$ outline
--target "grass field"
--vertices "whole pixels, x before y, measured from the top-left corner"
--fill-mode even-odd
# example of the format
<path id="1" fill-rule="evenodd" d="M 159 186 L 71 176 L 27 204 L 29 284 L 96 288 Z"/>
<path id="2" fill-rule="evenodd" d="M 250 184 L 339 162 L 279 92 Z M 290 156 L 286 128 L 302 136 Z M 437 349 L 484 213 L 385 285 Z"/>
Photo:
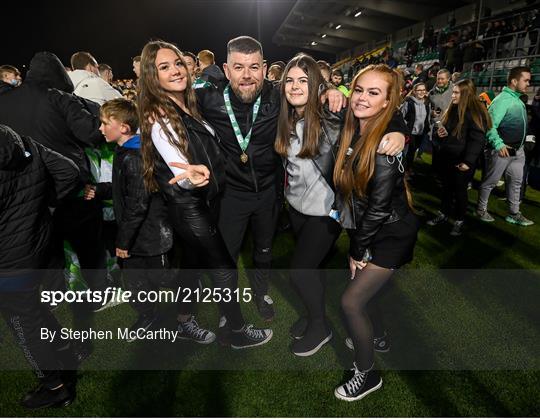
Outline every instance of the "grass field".
<path id="1" fill-rule="evenodd" d="M 348 366 L 352 356 L 342 343 L 345 335 L 340 319 L 339 297 L 346 284 L 346 278 L 328 281 L 328 313 L 335 332 L 333 342 L 311 358 L 299 359 L 288 353 L 288 328 L 298 315 L 299 303 L 284 274 L 277 277 L 272 289 L 277 315 L 273 323 L 274 339 L 264 347 L 221 355 L 229 370 L 219 370 L 218 355 L 222 353 L 216 344 L 203 348 L 187 342 L 161 348 L 138 342 L 133 344 L 96 342 L 94 353 L 88 360 L 79 381 L 77 400 L 69 408 L 35 412 L 40 416 L 439 416 L 540 416 L 540 310 L 540 284 L 537 274 L 540 267 L 540 192 L 529 189 L 521 211 L 537 224 L 526 229 L 505 223 L 506 204 L 494 190 L 490 202 L 490 210 L 497 220 L 488 226 L 470 216 L 467 220 L 467 232 L 460 238 L 449 237 L 450 225 L 421 228 L 414 260 L 397 279 L 386 300 L 393 347 L 390 353 L 377 355 L 378 366 L 382 368 L 384 387 L 360 402 L 348 403 L 334 399 L 333 389 L 344 373 L 339 365 Z M 30 371 L 1 371 L 0 376 L 0 416 L 26 416 L 35 414 L 18 407 L 19 397 L 36 383 Z M 437 189 L 429 173 L 429 165 L 425 163 L 420 165 L 413 187 L 416 205 L 431 215 L 438 207 Z M 182 369 L 163 371 L 95 371 L 106 358 L 128 365 L 146 356 L 168 361 Z M 136 316 L 126 304 L 96 314 L 96 327 L 104 329 L 131 324 Z M 275 268 L 286 269 L 294 240 L 289 232 L 276 236 L 274 250 Z M 0 349 L 0 365 L 18 365 L 23 357 L 8 336 L 6 326 L 0 322 L 0 334 L 5 337 Z M 326 268 L 343 269 L 348 243 L 343 234 Z M 200 304 L 199 322 L 213 326 L 218 318 L 215 305 Z M 63 305 L 56 313 L 62 324 L 70 325 L 70 311 Z M 240 265 L 249 269 L 251 247 L 248 239 Z M 257 320 L 253 304 L 246 304 L 244 309 L 247 319 Z M 403 365 L 433 365 L 427 370 L 402 369 Z M 471 207 L 476 201 L 476 189 L 469 193 Z M 474 275 L 458 269 L 477 269 Z M 407 354 L 416 354 L 420 359 L 408 359 Z"/>

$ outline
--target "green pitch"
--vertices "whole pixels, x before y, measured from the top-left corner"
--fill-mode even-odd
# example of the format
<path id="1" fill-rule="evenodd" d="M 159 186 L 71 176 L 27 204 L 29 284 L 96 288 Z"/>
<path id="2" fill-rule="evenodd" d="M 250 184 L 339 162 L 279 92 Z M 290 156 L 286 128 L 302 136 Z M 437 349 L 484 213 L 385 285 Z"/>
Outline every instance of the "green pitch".
<path id="1" fill-rule="evenodd" d="M 337 279 L 327 284 L 328 313 L 334 332 L 334 340 L 314 356 L 306 359 L 297 358 L 288 352 L 288 329 L 298 316 L 300 305 L 285 275 L 278 276 L 271 288 L 277 314 L 273 322 L 274 336 L 269 345 L 245 351 L 228 351 L 220 358 L 237 367 L 233 370 L 199 370 L 215 363 L 222 350 L 215 344 L 206 347 L 184 342 L 162 348 L 141 342 L 95 342 L 95 352 L 86 362 L 78 384 L 76 401 L 67 408 L 30 412 L 18 406 L 18 398 L 37 383 L 29 371 L 0 371 L 0 416 L 355 416 L 540 416 L 540 374 L 537 368 L 514 368 L 518 359 L 532 366 L 539 366 L 540 321 L 539 306 L 540 282 L 520 282 L 510 275 L 506 281 L 481 275 L 456 279 L 437 268 L 502 269 L 540 270 L 540 192 L 529 189 L 521 211 L 537 224 L 525 229 L 505 223 L 506 205 L 499 190 L 492 194 L 489 210 L 497 221 L 487 225 L 470 216 L 466 221 L 468 231 L 460 238 L 449 237 L 450 226 L 422 227 L 415 253 L 415 259 L 396 280 L 394 287 L 385 301 L 388 306 L 393 339 L 391 353 L 377 355 L 377 365 L 382 368 L 383 388 L 359 402 L 349 403 L 336 400 L 332 391 L 344 374 L 338 365 L 349 366 L 352 356 L 343 343 L 346 334 L 340 321 L 339 298 L 348 278 Z M 151 353 L 183 368 L 166 371 L 93 371 L 105 359 L 112 359 L 119 364 L 143 357 Z M 419 175 L 412 184 L 416 206 L 431 216 L 439 206 L 437 188 L 429 172 L 429 164 L 418 165 Z M 135 319 L 133 311 L 125 304 L 96 314 L 94 327 L 104 329 L 130 326 Z M 13 343 L 4 323 L 0 321 L 0 366 L 22 363 L 22 355 Z M 396 370 L 398 355 L 409 348 L 426 356 L 425 362 L 439 366 L 433 370 Z M 293 244 L 291 233 L 279 233 L 273 250 L 276 269 L 286 269 Z M 348 242 L 343 234 L 327 265 L 329 269 L 344 269 Z M 215 304 L 199 304 L 198 318 L 201 325 L 216 330 L 217 312 Z M 475 368 L 474 364 L 482 355 L 497 362 L 497 370 Z M 262 325 L 253 304 L 243 304 L 244 314 L 249 321 Z M 63 325 L 70 325 L 73 316 L 64 304 L 55 312 Z M 239 265 L 249 269 L 251 249 L 248 239 Z M 466 368 L 457 360 L 465 354 L 470 354 Z M 474 189 L 469 192 L 471 207 L 476 201 L 477 193 Z M 164 314 L 174 317 L 174 308 L 161 307 Z M 512 367 L 511 372 L 501 367 L 506 359 Z M 243 275 L 240 285 L 249 286 Z M 241 370 L 241 365 L 248 365 L 250 370 Z"/>

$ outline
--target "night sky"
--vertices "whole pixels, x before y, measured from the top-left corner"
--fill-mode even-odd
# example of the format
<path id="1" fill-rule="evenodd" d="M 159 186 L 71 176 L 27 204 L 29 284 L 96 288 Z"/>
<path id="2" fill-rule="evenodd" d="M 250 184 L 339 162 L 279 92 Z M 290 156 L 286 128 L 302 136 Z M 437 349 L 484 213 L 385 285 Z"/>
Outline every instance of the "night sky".
<path id="1" fill-rule="evenodd" d="M 159 38 L 177 44 L 180 49 L 196 53 L 203 49 L 211 49 L 216 56 L 216 63 L 221 66 L 226 58 L 226 44 L 229 39 L 241 35 L 258 37 L 257 18 L 257 7 L 260 8 L 261 25 L 260 30 L 265 59 L 269 62 L 290 59 L 299 49 L 277 46 L 272 41 L 273 36 L 294 5 L 295 0 L 134 0 L 85 1 L 43 0 L 33 5 L 28 2 L 17 2 L 14 8 L 3 8 L 0 30 L 2 41 L 0 52 L 0 64 L 13 64 L 22 70 L 36 52 L 46 50 L 53 52 L 68 66 L 71 53 L 81 50 L 91 52 L 97 61 L 111 65 L 116 78 L 132 78 L 131 56 L 139 55 L 142 48 L 148 40 Z M 310 52 L 318 59 L 334 60 L 333 56 L 317 52 Z"/>

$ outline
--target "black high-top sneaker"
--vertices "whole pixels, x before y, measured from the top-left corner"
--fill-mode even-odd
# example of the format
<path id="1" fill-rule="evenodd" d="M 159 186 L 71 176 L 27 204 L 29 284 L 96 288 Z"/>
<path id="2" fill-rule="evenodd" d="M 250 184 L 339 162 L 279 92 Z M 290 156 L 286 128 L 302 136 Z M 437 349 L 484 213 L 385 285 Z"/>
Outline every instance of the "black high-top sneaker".
<path id="1" fill-rule="evenodd" d="M 351 377 L 335 389 L 334 393 L 336 398 L 346 401 L 354 401 L 359 400 L 382 387 L 382 379 L 377 371 L 372 369 L 367 371 L 360 371 L 354 362 L 350 373 Z"/>
<path id="2" fill-rule="evenodd" d="M 216 339 L 216 335 L 211 331 L 200 327 L 195 319 L 195 316 L 192 315 L 186 322 L 178 322 L 178 327 L 177 329 L 179 333 L 179 339 L 187 340 L 191 340 L 197 343 L 204 344 L 208 344 L 212 343 Z"/>
<path id="3" fill-rule="evenodd" d="M 272 338 L 273 334 L 272 329 L 267 329 L 255 328 L 251 323 L 250 325 L 246 325 L 241 329 L 236 331 L 232 329 L 230 337 L 231 347 L 234 349 L 241 349 L 263 345 L 267 343 Z"/>

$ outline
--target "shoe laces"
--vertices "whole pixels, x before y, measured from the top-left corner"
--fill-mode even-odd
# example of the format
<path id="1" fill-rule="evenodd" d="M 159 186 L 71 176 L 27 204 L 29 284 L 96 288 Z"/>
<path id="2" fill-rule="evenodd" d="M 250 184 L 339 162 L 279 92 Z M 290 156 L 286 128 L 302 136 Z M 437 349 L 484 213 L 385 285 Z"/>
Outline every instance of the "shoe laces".
<path id="1" fill-rule="evenodd" d="M 188 333 L 189 334 L 193 336 L 197 339 L 202 339 L 206 335 L 207 331 L 199 326 L 194 317 L 193 317 L 187 322 L 182 323 L 182 326 Z"/>
<path id="2" fill-rule="evenodd" d="M 245 327 L 244 333 L 249 337 L 253 339 L 264 339 L 266 336 L 264 329 L 260 329 L 254 328 L 252 324 L 249 325 Z"/>
<path id="3" fill-rule="evenodd" d="M 345 388 L 348 394 L 354 394 L 358 392 L 362 388 L 365 383 L 367 376 L 367 372 L 360 371 L 355 367 L 351 369 L 354 373 L 353 377 L 349 381 L 344 384 Z"/>

